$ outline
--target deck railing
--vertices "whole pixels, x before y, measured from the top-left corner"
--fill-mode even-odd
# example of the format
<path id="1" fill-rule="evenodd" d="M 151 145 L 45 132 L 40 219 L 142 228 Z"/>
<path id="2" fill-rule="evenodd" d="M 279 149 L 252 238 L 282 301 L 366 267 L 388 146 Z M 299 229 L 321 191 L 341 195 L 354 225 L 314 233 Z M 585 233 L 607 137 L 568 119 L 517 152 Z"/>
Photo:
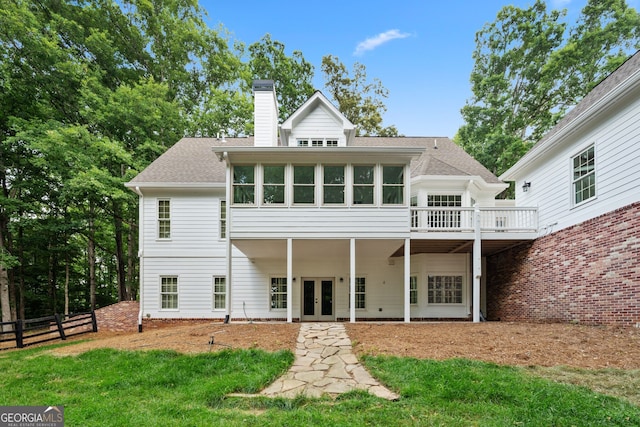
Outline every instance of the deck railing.
<path id="1" fill-rule="evenodd" d="M 475 208 L 471 207 L 411 207 L 411 230 L 419 232 L 474 232 L 474 216 Z M 480 227 L 482 232 L 536 232 L 538 228 L 538 212 L 536 207 L 479 207 Z"/>

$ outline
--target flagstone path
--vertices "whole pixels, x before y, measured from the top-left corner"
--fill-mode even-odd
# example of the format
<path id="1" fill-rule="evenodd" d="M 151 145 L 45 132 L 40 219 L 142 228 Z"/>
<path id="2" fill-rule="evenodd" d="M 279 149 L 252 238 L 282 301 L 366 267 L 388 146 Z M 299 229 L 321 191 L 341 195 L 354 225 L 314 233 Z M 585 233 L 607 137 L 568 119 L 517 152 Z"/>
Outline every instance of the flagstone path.
<path id="1" fill-rule="evenodd" d="M 295 361 L 289 371 L 260 393 L 272 397 L 280 396 L 290 398 L 300 395 L 311 397 L 319 397 L 326 394 L 332 397 L 353 390 L 364 390 L 378 397 L 390 400 L 396 400 L 400 397 L 383 386 L 369 374 L 367 370 L 359 363 L 352 351 L 352 346 L 343 324 L 337 323 L 301 323 L 295 354 Z"/>

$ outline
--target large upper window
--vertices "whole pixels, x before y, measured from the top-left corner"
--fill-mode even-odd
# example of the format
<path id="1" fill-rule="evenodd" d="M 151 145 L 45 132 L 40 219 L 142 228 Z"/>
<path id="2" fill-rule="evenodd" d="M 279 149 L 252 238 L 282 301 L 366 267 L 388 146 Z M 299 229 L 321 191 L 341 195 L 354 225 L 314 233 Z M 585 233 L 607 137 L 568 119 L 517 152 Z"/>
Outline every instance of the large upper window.
<path id="1" fill-rule="evenodd" d="M 382 190 L 383 204 L 404 204 L 404 166 L 383 166 L 383 175 Z"/>
<path id="2" fill-rule="evenodd" d="M 323 204 L 344 204 L 345 186 L 345 166 L 324 166 Z"/>
<path id="3" fill-rule="evenodd" d="M 263 203 L 268 204 L 284 204 L 285 200 L 285 165 L 265 165 L 263 168 Z"/>
<path id="4" fill-rule="evenodd" d="M 574 204 L 578 204 L 595 197 L 596 193 L 595 180 L 595 155 L 594 146 L 590 147 L 573 158 L 573 184 Z"/>
<path id="5" fill-rule="evenodd" d="M 294 175 L 293 190 L 294 204 L 315 204 L 315 166 L 294 166 Z"/>
<path id="6" fill-rule="evenodd" d="M 463 280 L 462 276 L 450 275 L 428 275 L 428 303 L 433 304 L 462 304 Z"/>
<path id="7" fill-rule="evenodd" d="M 255 204 L 255 165 L 239 165 L 233 167 L 233 202 L 237 204 Z"/>
<path id="8" fill-rule="evenodd" d="M 178 276 L 162 276 L 161 279 L 161 309 L 178 309 Z"/>
<path id="9" fill-rule="evenodd" d="M 353 204 L 358 205 L 370 205 L 374 204 L 374 191 L 375 187 L 374 182 L 374 166 L 370 165 L 363 166 L 355 165 L 353 168 Z"/>
<path id="10" fill-rule="evenodd" d="M 287 309 L 287 285 L 286 278 L 280 277 L 272 277 L 271 280 L 270 296 L 271 300 L 271 309 Z"/>

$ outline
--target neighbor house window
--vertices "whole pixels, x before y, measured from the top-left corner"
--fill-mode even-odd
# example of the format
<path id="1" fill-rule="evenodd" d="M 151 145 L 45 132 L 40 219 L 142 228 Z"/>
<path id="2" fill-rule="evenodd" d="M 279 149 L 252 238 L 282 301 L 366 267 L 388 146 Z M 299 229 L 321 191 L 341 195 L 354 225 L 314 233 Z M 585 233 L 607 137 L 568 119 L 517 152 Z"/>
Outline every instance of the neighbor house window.
<path id="1" fill-rule="evenodd" d="M 161 279 L 161 309 L 178 309 L 178 276 L 162 276 Z"/>
<path id="2" fill-rule="evenodd" d="M 363 277 L 356 277 L 355 284 L 355 309 L 366 309 L 366 279 Z"/>
<path id="3" fill-rule="evenodd" d="M 404 166 L 383 166 L 383 179 L 382 188 L 383 204 L 404 204 Z"/>
<path id="4" fill-rule="evenodd" d="M 219 231 L 221 240 L 226 238 L 227 230 L 227 218 L 226 201 L 224 200 L 220 200 L 220 208 L 219 219 L 220 217 L 219 223 L 220 229 Z"/>
<path id="5" fill-rule="evenodd" d="M 428 275 L 428 303 L 433 304 L 462 304 L 463 276 L 452 275 Z"/>
<path id="6" fill-rule="evenodd" d="M 353 166 L 353 204 L 358 205 L 372 205 L 374 202 L 374 166 L 370 165 Z"/>
<path id="7" fill-rule="evenodd" d="M 158 200 L 158 239 L 169 239 L 171 236 L 171 224 L 170 201 L 168 200 Z"/>
<path id="8" fill-rule="evenodd" d="M 238 166 L 234 166 L 233 171 L 233 202 L 237 204 L 255 204 L 255 169 L 254 165 L 240 165 Z"/>
<path id="9" fill-rule="evenodd" d="M 315 204 L 315 166 L 294 166 L 294 175 L 293 190 L 294 204 Z"/>
<path id="10" fill-rule="evenodd" d="M 461 195 L 428 195 L 427 206 L 429 207 L 444 208 L 428 212 L 428 218 L 429 228 L 445 229 L 460 228 L 461 224 L 461 210 L 451 210 L 446 208 L 454 208 L 461 207 Z"/>
<path id="11" fill-rule="evenodd" d="M 213 279 L 213 310 L 222 310 L 226 308 L 226 278 L 222 276 L 215 276 Z"/>
<path id="12" fill-rule="evenodd" d="M 323 204 L 344 204 L 345 176 L 345 170 L 344 166 L 324 166 Z"/>
<path id="13" fill-rule="evenodd" d="M 417 285 L 418 281 L 417 276 L 410 276 L 410 287 L 409 292 L 410 300 L 410 304 L 415 305 L 418 303 L 418 292 Z"/>
<path id="14" fill-rule="evenodd" d="M 573 182 L 574 204 L 578 204 L 595 197 L 596 192 L 595 183 L 595 156 L 594 147 L 592 146 L 573 158 Z"/>
<path id="15" fill-rule="evenodd" d="M 268 204 L 284 204 L 285 200 L 285 165 L 263 165 L 263 203 Z"/>
<path id="16" fill-rule="evenodd" d="M 308 139 L 297 139 L 297 145 L 300 147 L 305 147 L 309 146 L 309 142 Z"/>
<path id="17" fill-rule="evenodd" d="M 311 141 L 311 146 L 314 147 L 323 147 L 324 143 L 325 142 L 321 139 L 316 139 Z"/>
<path id="18" fill-rule="evenodd" d="M 272 277 L 271 280 L 270 296 L 271 300 L 271 309 L 287 309 L 287 285 L 286 278 L 280 277 Z"/>
<path id="19" fill-rule="evenodd" d="M 329 147 L 337 147 L 338 145 L 338 140 L 332 139 L 327 139 L 326 142 L 326 146 Z"/>

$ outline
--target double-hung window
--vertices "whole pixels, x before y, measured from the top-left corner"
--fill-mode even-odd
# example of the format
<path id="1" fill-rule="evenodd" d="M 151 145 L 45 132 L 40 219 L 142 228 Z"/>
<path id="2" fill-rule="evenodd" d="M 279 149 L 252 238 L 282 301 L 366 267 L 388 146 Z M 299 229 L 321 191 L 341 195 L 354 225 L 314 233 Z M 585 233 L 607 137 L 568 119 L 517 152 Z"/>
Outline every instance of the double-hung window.
<path id="1" fill-rule="evenodd" d="M 263 204 L 285 204 L 285 165 L 263 165 Z"/>
<path id="2" fill-rule="evenodd" d="M 382 190 L 383 204 L 387 205 L 391 204 L 396 205 L 400 205 L 404 203 L 404 166 L 383 166 L 383 175 Z"/>
<path id="3" fill-rule="evenodd" d="M 344 204 L 345 188 L 345 166 L 324 166 L 323 204 Z"/>
<path id="4" fill-rule="evenodd" d="M 220 209 L 219 216 L 219 231 L 220 239 L 225 239 L 227 234 L 227 218 L 226 201 L 224 200 L 220 200 L 220 206 L 219 204 Z"/>
<path id="5" fill-rule="evenodd" d="M 166 200 L 158 200 L 158 239 L 169 239 L 171 236 L 171 222 L 170 201 L 165 199 Z"/>
<path id="6" fill-rule="evenodd" d="M 576 205 L 595 197 L 596 193 L 595 159 L 594 145 L 591 147 L 583 151 L 572 159 L 573 173 L 572 181 L 573 185 L 574 204 Z"/>
<path id="7" fill-rule="evenodd" d="M 286 278 L 282 277 L 272 277 L 271 280 L 270 294 L 271 304 L 271 310 L 287 309 L 287 283 Z"/>
<path id="8" fill-rule="evenodd" d="M 178 309 L 178 276 L 161 276 L 161 309 L 173 310 Z"/>
<path id="9" fill-rule="evenodd" d="M 433 304 L 462 304 L 463 282 L 463 277 L 460 275 L 428 275 L 428 303 Z"/>
<path id="10" fill-rule="evenodd" d="M 410 277 L 410 291 L 409 289 L 410 295 L 410 304 L 414 305 L 418 304 L 418 287 L 417 289 L 418 280 L 417 276 L 413 275 L 411 276 Z"/>
<path id="11" fill-rule="evenodd" d="M 215 276 L 213 279 L 213 310 L 222 310 L 226 308 L 226 278 L 223 276 Z"/>
<path id="12" fill-rule="evenodd" d="M 428 222 L 430 228 L 441 229 L 457 229 L 461 227 L 461 211 L 458 209 L 446 209 L 461 207 L 461 195 L 428 195 L 427 207 L 443 208 L 429 211 Z"/>
<path id="13" fill-rule="evenodd" d="M 366 277 L 356 277 L 355 284 L 355 309 L 366 309 Z"/>
<path id="14" fill-rule="evenodd" d="M 238 165 L 233 167 L 233 200 L 234 204 L 255 204 L 255 165 Z"/>
<path id="15" fill-rule="evenodd" d="M 353 165 L 353 205 L 374 205 L 374 191 L 375 187 L 374 182 L 374 171 L 375 169 L 373 165 Z"/>
<path id="16" fill-rule="evenodd" d="M 294 166 L 293 191 L 294 204 L 315 204 L 315 166 L 304 166 Z"/>

